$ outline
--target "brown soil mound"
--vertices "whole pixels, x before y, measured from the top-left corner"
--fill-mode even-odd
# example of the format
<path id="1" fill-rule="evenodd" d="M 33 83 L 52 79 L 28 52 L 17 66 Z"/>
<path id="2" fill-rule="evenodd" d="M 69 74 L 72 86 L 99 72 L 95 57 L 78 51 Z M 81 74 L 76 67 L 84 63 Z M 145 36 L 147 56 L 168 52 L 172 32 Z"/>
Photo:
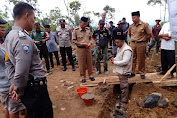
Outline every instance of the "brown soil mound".
<path id="1" fill-rule="evenodd" d="M 177 117 L 177 108 L 176 108 L 173 106 L 171 104 L 172 101 L 177 100 L 177 92 L 172 92 L 177 90 L 177 87 L 173 87 L 173 91 L 170 91 L 167 88 L 167 90 L 160 87 L 157 87 L 152 84 L 137 84 L 133 87 L 130 98 L 130 103 L 128 104 L 128 108 L 127 113 L 128 111 L 128 117 L 133 118 L 162 118 Z M 140 108 L 137 104 L 137 99 L 138 101 L 141 97 L 144 101 L 146 95 L 147 96 L 153 92 L 157 92 L 162 94 L 162 98 L 168 98 L 169 102 L 169 106 L 166 108 L 162 108 L 156 107 L 152 109 L 148 108 Z M 172 87 L 167 87 L 170 89 Z"/>

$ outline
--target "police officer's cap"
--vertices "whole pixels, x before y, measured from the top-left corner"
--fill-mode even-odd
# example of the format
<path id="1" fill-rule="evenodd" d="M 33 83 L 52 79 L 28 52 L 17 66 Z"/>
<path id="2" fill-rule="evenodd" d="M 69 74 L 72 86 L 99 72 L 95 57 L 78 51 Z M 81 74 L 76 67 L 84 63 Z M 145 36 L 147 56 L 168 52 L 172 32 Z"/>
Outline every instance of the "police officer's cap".
<path id="1" fill-rule="evenodd" d="M 113 23 L 113 21 L 108 22 L 111 23 Z"/>
<path id="2" fill-rule="evenodd" d="M 61 24 L 65 24 L 65 20 L 64 19 L 60 19 L 59 22 Z"/>
<path id="3" fill-rule="evenodd" d="M 120 20 L 117 25 L 123 24 L 126 23 L 122 20 Z"/>
<path id="4" fill-rule="evenodd" d="M 99 24 L 105 24 L 105 20 L 101 19 L 100 21 L 99 19 Z"/>
<path id="5" fill-rule="evenodd" d="M 5 24 L 8 23 L 4 20 L 0 19 L 0 27 L 5 27 Z"/>
<path id="6" fill-rule="evenodd" d="M 81 17 L 80 21 L 84 22 L 88 22 L 88 18 L 86 17 Z"/>
<path id="7" fill-rule="evenodd" d="M 50 28 L 50 25 L 46 25 L 45 28 Z"/>
<path id="8" fill-rule="evenodd" d="M 40 25 L 40 23 L 36 22 L 38 23 L 33 24 L 36 26 Z"/>
<path id="9" fill-rule="evenodd" d="M 134 12 L 132 12 L 132 16 L 140 16 L 140 12 L 138 11 Z"/>

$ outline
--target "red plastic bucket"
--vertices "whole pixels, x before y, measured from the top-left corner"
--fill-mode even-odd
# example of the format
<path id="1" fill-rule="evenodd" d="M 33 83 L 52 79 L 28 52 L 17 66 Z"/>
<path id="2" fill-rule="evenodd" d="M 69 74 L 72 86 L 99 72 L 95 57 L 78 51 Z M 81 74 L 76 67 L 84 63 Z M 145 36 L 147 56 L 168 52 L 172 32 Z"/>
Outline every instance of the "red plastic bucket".
<path id="1" fill-rule="evenodd" d="M 82 88 L 78 88 L 76 91 L 80 97 L 80 99 L 82 95 L 87 93 L 88 89 L 89 88 L 83 87 Z"/>
<path id="2" fill-rule="evenodd" d="M 86 106 L 89 106 L 93 104 L 94 98 L 94 94 L 87 93 L 81 96 L 81 97 L 84 101 Z"/>

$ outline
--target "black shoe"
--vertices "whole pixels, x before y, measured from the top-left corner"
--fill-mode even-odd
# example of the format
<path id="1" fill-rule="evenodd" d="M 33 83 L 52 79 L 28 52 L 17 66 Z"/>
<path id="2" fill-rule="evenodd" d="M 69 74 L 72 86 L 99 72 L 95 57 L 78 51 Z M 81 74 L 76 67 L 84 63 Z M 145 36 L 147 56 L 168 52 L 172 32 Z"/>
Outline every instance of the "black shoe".
<path id="1" fill-rule="evenodd" d="M 75 71 L 76 70 L 74 66 L 72 66 L 72 71 Z"/>
<path id="2" fill-rule="evenodd" d="M 66 71 L 67 69 L 67 67 L 65 67 L 64 66 L 63 71 Z"/>
<path id="3" fill-rule="evenodd" d="M 131 78 L 135 76 L 135 74 L 130 73 L 132 74 L 127 77 L 130 78 Z"/>
<path id="4" fill-rule="evenodd" d="M 95 78 L 94 77 L 90 77 L 91 82 L 92 81 L 95 81 Z"/>
<path id="5" fill-rule="evenodd" d="M 47 70 L 47 73 L 50 73 L 50 70 Z"/>
<path id="6" fill-rule="evenodd" d="M 86 79 L 82 79 L 82 81 L 80 82 L 85 83 L 86 81 Z"/>
<path id="7" fill-rule="evenodd" d="M 141 75 L 141 79 L 145 79 L 147 77 L 145 75 Z"/>

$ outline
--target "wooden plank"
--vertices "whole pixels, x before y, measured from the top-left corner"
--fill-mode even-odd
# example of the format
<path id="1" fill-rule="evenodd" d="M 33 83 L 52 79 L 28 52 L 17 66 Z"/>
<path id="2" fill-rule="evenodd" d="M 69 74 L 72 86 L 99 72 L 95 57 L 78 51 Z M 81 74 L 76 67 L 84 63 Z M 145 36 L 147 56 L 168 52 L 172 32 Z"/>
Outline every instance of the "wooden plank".
<path id="1" fill-rule="evenodd" d="M 95 81 L 87 81 L 86 83 L 82 83 L 81 86 L 91 86 L 96 85 L 96 87 L 99 82 L 103 82 L 105 78 L 106 83 L 110 84 L 117 83 L 115 84 L 120 84 L 118 76 L 107 76 L 105 77 L 97 77 L 96 76 Z M 156 77 L 157 79 L 162 77 L 160 76 L 162 75 L 158 75 L 158 77 L 156 73 L 149 73 L 146 75 L 146 79 L 140 79 L 140 75 L 134 76 L 136 77 L 130 78 L 128 79 L 129 83 L 137 83 L 148 82 L 152 82 L 152 79 L 153 81 Z"/>
<path id="2" fill-rule="evenodd" d="M 152 82 L 156 85 L 154 86 L 177 86 L 177 79 L 175 78 L 176 79 L 171 79 L 160 82 L 156 81 L 154 81 Z"/>
<path id="3" fill-rule="evenodd" d="M 107 76 L 105 77 L 97 77 L 96 76 L 95 81 L 88 81 L 85 83 L 80 84 L 80 86 L 91 87 L 98 86 L 99 81 L 100 82 L 104 82 L 105 79 L 105 82 L 109 85 L 116 84 L 120 84 L 120 82 L 118 76 Z M 161 79 L 163 75 L 158 75 L 155 73 L 147 73 L 146 75 L 146 79 L 140 79 L 140 75 L 134 76 L 136 77 L 130 78 L 128 79 L 128 83 L 140 83 L 153 82 L 154 84 L 158 84 L 160 87 L 160 79 Z M 177 84 L 177 79 L 171 79 L 169 80 L 170 79 L 166 80 L 162 81 L 162 82 L 161 86 L 166 85 L 167 87 L 167 85 L 169 86 L 171 82 L 171 85 L 177 85 L 176 82 Z M 175 75 L 176 77 L 176 74 Z"/>

